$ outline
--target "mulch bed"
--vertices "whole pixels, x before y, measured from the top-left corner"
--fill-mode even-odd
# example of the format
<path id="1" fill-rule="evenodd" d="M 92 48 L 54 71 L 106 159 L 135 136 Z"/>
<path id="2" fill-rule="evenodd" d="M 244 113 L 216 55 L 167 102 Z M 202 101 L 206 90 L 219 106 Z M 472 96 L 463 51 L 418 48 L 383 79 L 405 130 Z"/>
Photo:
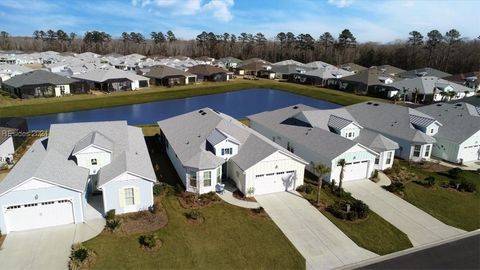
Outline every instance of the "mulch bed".
<path id="1" fill-rule="evenodd" d="M 205 222 L 205 218 L 202 216 L 196 219 L 192 219 L 187 217 L 186 220 L 189 224 L 197 225 L 202 224 Z"/>
<path id="2" fill-rule="evenodd" d="M 141 249 L 147 252 L 151 252 L 156 251 L 160 249 L 162 247 L 163 243 L 160 239 L 157 239 L 156 241 L 156 245 L 152 248 L 148 248 L 148 247 L 141 245 L 140 246 Z"/>
<path id="3" fill-rule="evenodd" d="M 212 205 L 220 202 L 222 200 L 214 193 L 210 193 L 199 195 L 194 193 L 188 192 L 183 192 L 177 196 L 178 199 L 181 206 L 185 209 L 195 209 L 204 207 Z"/>
<path id="4" fill-rule="evenodd" d="M 439 163 L 426 161 L 424 162 L 413 162 L 412 161 L 411 166 L 414 167 L 424 170 L 428 172 L 443 172 L 447 171 L 452 168 L 443 165 Z M 460 167 L 461 167 L 461 165 L 457 166 Z"/>
<path id="5" fill-rule="evenodd" d="M 251 202 L 257 202 L 255 198 L 253 197 L 245 197 L 245 195 L 238 189 L 233 192 L 233 197 L 240 200 Z"/>
<path id="6" fill-rule="evenodd" d="M 250 209 L 249 214 L 255 217 L 266 219 L 270 219 L 270 217 L 263 208 L 257 208 L 255 209 Z"/>

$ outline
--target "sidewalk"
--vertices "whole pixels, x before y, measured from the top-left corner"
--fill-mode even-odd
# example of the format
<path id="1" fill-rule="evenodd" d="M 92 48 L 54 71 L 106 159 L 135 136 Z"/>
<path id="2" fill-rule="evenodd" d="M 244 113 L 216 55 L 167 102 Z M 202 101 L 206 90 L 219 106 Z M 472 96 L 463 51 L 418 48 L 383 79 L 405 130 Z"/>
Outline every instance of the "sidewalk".
<path id="1" fill-rule="evenodd" d="M 232 183 L 226 181 L 225 185 L 225 189 L 223 193 L 224 194 L 217 193 L 218 196 L 223 200 L 228 203 L 239 207 L 252 209 L 259 208 L 260 204 L 256 202 L 251 202 L 238 199 L 233 196 L 233 192 L 237 189 Z"/>

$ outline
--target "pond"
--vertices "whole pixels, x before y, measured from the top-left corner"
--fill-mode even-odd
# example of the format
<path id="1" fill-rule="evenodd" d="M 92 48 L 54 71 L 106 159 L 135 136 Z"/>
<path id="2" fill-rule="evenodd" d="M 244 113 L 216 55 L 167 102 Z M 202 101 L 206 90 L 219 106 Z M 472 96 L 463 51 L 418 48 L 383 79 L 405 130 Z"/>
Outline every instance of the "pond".
<path id="1" fill-rule="evenodd" d="M 322 109 L 330 109 L 339 107 L 339 105 L 332 103 L 304 96 L 273 89 L 252 89 L 225 93 L 169 100 L 97 109 L 44 115 L 31 117 L 28 118 L 28 125 L 30 130 L 38 130 L 49 129 L 50 124 L 59 123 L 84 122 L 127 120 L 129 124 L 133 125 L 146 124 L 152 124 L 164 119 L 202 108 L 207 107 L 212 108 L 236 118 L 242 118 L 249 115 L 269 110 L 273 110 L 297 104 L 303 104 Z"/>

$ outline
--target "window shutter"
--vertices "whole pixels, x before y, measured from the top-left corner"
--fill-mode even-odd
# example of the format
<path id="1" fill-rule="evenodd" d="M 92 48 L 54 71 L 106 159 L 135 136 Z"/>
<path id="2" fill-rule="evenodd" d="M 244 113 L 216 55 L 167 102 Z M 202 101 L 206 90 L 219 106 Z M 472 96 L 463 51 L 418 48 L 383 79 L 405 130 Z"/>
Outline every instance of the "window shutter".
<path id="1" fill-rule="evenodd" d="M 139 205 L 141 200 L 140 195 L 140 188 L 136 187 L 134 189 L 134 203 L 135 205 Z"/>
<path id="2" fill-rule="evenodd" d="M 119 191 L 119 197 L 118 195 L 119 200 L 119 204 L 121 208 L 124 208 L 125 206 L 125 189 L 121 188 L 117 191 Z"/>

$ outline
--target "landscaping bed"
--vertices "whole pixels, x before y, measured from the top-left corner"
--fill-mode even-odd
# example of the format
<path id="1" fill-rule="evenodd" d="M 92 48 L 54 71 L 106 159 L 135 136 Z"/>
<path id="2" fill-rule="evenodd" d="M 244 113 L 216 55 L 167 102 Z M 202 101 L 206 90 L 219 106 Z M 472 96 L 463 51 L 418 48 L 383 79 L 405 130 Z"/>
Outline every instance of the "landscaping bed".
<path id="1" fill-rule="evenodd" d="M 332 190 L 331 186 L 324 183 L 321 193 L 321 202 L 318 206 L 316 202 L 317 194 L 317 187 L 312 184 L 317 182 L 306 178 L 306 186 L 311 186 L 304 189 L 310 192 L 299 192 L 344 233 L 358 245 L 379 255 L 383 255 L 406 249 L 413 246 L 406 235 L 374 212 L 370 210 L 367 216 L 358 216 L 358 211 L 356 218 L 346 216 L 339 218 L 334 215 L 329 209 L 332 205 L 340 204 L 343 206 L 345 202 L 349 202 L 353 205 L 355 202 L 349 193 L 345 192 L 340 197 Z"/>
<path id="2" fill-rule="evenodd" d="M 263 207 L 260 207 L 256 208 L 250 209 L 250 214 L 255 217 L 261 218 L 270 219 L 270 217 L 266 212 Z"/>
<path id="3" fill-rule="evenodd" d="M 251 202 L 257 202 L 255 198 L 253 197 L 247 197 L 238 189 L 236 189 L 233 193 L 233 197 L 240 200 Z"/>
<path id="4" fill-rule="evenodd" d="M 470 231 L 475 230 L 480 228 L 480 196 L 478 189 L 480 186 L 480 177 L 479 173 L 475 171 L 459 170 L 455 178 L 449 172 L 452 168 L 446 167 L 440 170 L 440 166 L 433 170 L 425 168 L 418 164 L 410 164 L 406 161 L 399 161 L 398 165 L 406 168 L 417 176 L 417 180 L 403 183 L 404 187 L 402 193 L 404 199 L 410 203 L 423 210 L 446 224 L 465 230 Z M 429 184 L 427 179 L 434 178 L 433 183 Z"/>
<path id="5" fill-rule="evenodd" d="M 181 206 L 186 209 L 193 209 L 200 208 L 212 205 L 218 203 L 222 200 L 213 192 L 211 192 L 204 194 L 199 195 L 194 193 L 188 192 L 182 192 L 177 196 Z"/>

